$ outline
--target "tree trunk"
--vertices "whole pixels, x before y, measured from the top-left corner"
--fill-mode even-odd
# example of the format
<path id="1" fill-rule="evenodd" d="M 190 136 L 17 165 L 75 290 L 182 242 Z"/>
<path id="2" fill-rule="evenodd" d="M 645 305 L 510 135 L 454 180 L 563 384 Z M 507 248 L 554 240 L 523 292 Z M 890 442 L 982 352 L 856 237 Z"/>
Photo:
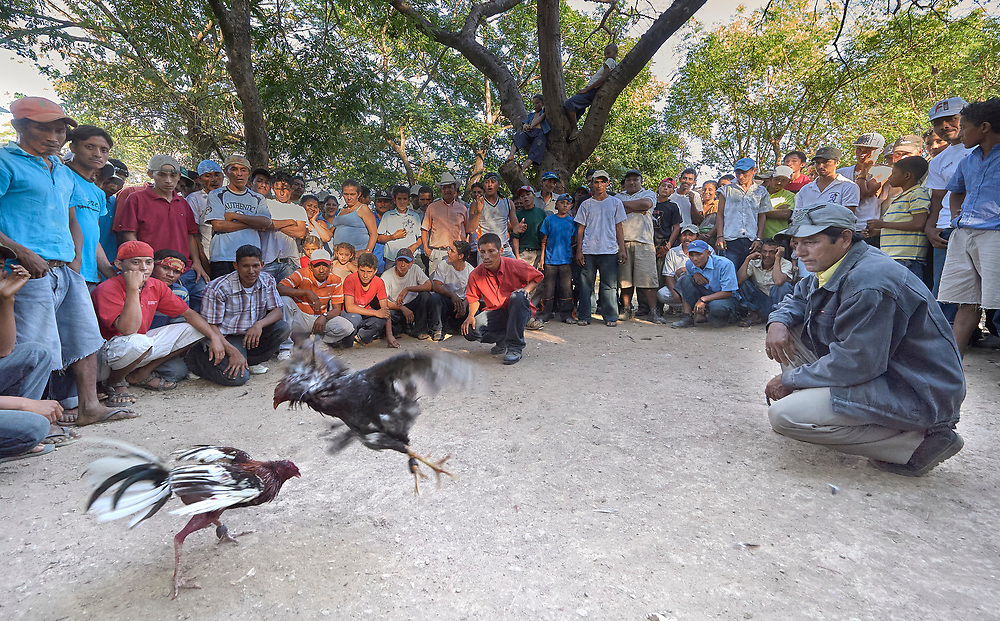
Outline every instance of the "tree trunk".
<path id="1" fill-rule="evenodd" d="M 227 8 L 223 0 L 208 0 L 211 7 L 219 23 L 228 60 L 226 67 L 241 102 L 244 128 L 244 138 L 246 145 L 246 156 L 253 167 L 269 167 L 269 151 L 267 127 L 263 108 L 253 72 L 250 20 L 250 0 L 231 0 L 232 8 Z"/>

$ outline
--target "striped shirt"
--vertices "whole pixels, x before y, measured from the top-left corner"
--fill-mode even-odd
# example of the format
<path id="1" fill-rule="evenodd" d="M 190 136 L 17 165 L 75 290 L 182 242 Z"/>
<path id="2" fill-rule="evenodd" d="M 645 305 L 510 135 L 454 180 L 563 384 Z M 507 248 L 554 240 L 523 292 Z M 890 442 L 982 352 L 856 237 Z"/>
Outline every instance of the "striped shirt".
<path id="1" fill-rule="evenodd" d="M 309 266 L 298 269 L 286 278 L 282 280 L 280 284 L 286 287 L 311 291 L 318 297 L 323 312 L 330 308 L 330 304 L 343 305 L 343 283 L 341 278 L 331 272 L 323 283 L 318 283 Z M 312 316 L 316 315 L 315 311 L 305 298 L 295 298 L 296 304 L 303 313 Z"/>
<path id="2" fill-rule="evenodd" d="M 882 228 L 880 238 L 880 248 L 893 259 L 900 260 L 913 260 L 922 261 L 926 258 L 927 250 L 927 237 L 923 231 L 903 231 L 887 228 Z M 894 198 L 882 219 L 887 223 L 901 223 L 911 221 L 916 214 L 929 213 L 930 209 L 930 198 L 929 191 L 923 186 L 914 186 Z"/>
<path id="3" fill-rule="evenodd" d="M 206 289 L 203 296 L 201 313 L 209 324 L 218 325 L 223 335 L 244 334 L 258 321 L 274 308 L 282 308 L 283 304 L 278 293 L 273 277 L 265 272 L 261 272 L 257 280 L 252 287 L 246 289 L 240 284 L 238 271 L 211 281 Z"/>

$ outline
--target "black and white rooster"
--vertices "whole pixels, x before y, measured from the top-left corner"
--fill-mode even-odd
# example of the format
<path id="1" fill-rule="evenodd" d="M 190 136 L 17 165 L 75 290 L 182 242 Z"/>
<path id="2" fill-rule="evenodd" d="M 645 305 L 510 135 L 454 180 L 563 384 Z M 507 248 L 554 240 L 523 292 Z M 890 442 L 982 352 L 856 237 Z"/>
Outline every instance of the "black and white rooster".
<path id="1" fill-rule="evenodd" d="M 419 478 L 426 478 L 418 463 L 423 463 L 432 469 L 440 480 L 440 474 L 453 475 L 442 468 L 449 456 L 437 461 L 416 454 L 410 447 L 409 432 L 420 412 L 418 401 L 419 395 L 434 395 L 449 383 L 469 388 L 475 384 L 477 375 L 475 366 L 454 355 L 442 353 L 406 353 L 389 358 L 366 369 L 349 374 L 347 367 L 320 342 L 313 340 L 297 346 L 286 367 L 286 375 L 275 387 L 274 408 L 286 401 L 293 405 L 302 403 L 323 414 L 340 419 L 349 428 L 334 440 L 331 451 L 337 451 L 347 446 L 355 437 L 372 450 L 393 450 L 409 456 L 408 466 L 414 477 L 414 493 L 419 494 Z"/>
<path id="2" fill-rule="evenodd" d="M 101 441 L 118 449 L 117 454 L 95 460 L 87 467 L 88 483 L 93 490 L 87 506 L 88 511 L 98 514 L 99 521 L 113 520 L 128 516 L 134 516 L 129 525 L 130 529 L 158 512 L 172 496 L 177 496 L 186 506 L 170 512 L 179 515 L 192 516 L 184 528 L 174 536 L 175 562 L 173 581 L 173 598 L 177 597 L 180 588 L 201 588 L 189 580 L 181 577 L 180 567 L 181 551 L 185 538 L 190 534 L 214 524 L 219 541 L 237 542 L 236 537 L 253 531 L 231 535 L 219 518 L 225 510 L 259 505 L 273 500 L 287 479 L 300 476 L 298 468 L 290 461 L 255 461 L 245 452 L 236 448 L 219 446 L 199 446 L 174 453 L 176 464 L 169 468 L 157 457 L 142 449 L 113 441 Z"/>

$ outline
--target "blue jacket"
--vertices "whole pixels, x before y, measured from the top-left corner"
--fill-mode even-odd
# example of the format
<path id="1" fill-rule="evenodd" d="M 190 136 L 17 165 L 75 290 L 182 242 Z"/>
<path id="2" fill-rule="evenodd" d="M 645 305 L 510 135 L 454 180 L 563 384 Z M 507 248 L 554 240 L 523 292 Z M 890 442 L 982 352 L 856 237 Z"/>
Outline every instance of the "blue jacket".
<path id="1" fill-rule="evenodd" d="M 820 288 L 814 273 L 796 283 L 793 294 L 785 298 L 769 316 L 769 323 L 778 322 L 792 328 L 802 327 L 802 343 L 819 358 L 815 362 L 782 372 L 782 383 L 793 389 L 830 387 L 833 411 L 897 429 L 919 430 L 951 428 L 958 422 L 960 406 L 966 393 L 963 365 L 951 328 L 929 290 L 911 272 L 879 250 L 859 241 L 852 246 L 830 280 Z"/>

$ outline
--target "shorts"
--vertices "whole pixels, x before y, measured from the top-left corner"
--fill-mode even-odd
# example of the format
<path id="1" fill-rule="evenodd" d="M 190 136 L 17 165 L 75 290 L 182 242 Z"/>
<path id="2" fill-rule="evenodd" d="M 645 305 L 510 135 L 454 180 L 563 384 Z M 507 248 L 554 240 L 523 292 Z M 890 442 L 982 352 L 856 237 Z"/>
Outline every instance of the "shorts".
<path id="1" fill-rule="evenodd" d="M 98 352 L 97 377 L 98 381 L 104 381 L 109 377 L 111 370 L 123 369 L 136 362 L 146 351 L 151 350 L 143 365 L 165 357 L 206 337 L 188 323 L 175 323 L 150 330 L 145 334 L 118 335 L 107 340 Z"/>
<path id="2" fill-rule="evenodd" d="M 618 269 L 618 279 L 620 287 L 629 288 L 633 287 L 651 289 L 658 288 L 659 284 L 655 248 L 652 244 L 625 241 L 626 260 Z"/>
<path id="3" fill-rule="evenodd" d="M 991 230 L 955 228 L 948 241 L 947 254 L 941 275 L 938 296 L 938 302 L 964 304 L 976 304 L 988 309 L 1000 309 L 1000 230 Z"/>

